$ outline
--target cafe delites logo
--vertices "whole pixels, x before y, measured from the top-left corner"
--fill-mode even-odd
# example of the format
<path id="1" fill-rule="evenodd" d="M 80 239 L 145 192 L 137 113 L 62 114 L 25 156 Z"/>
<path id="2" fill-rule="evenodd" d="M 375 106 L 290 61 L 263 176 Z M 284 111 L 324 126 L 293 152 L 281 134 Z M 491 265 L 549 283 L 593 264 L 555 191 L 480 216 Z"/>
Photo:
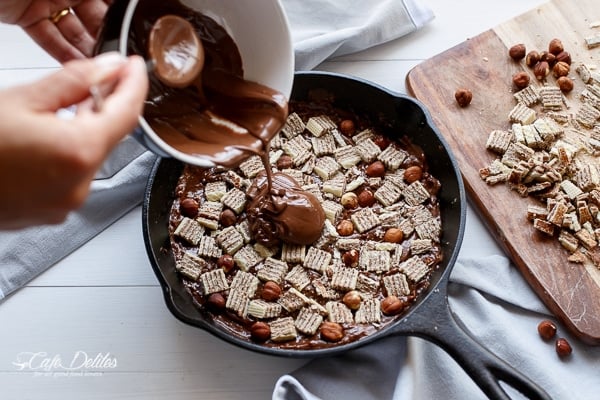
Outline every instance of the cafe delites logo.
<path id="1" fill-rule="evenodd" d="M 117 369 L 119 360 L 108 352 L 90 353 L 83 351 L 75 351 L 74 353 L 64 356 L 60 354 L 51 354 L 41 351 L 39 352 L 21 352 L 16 355 L 15 359 L 12 363 L 15 367 L 17 371 L 29 372 L 33 372 L 37 375 L 54 376 L 101 376 L 104 371 Z"/>

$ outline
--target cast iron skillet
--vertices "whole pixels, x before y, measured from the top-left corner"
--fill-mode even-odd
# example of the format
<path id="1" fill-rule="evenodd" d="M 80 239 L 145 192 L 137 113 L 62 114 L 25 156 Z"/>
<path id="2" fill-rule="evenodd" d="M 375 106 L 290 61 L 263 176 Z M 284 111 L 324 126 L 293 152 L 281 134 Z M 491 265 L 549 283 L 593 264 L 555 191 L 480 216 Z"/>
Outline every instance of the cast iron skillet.
<path id="1" fill-rule="evenodd" d="M 304 350 L 294 350 L 265 347 L 236 337 L 217 327 L 199 311 L 186 291 L 175 271 L 174 260 L 170 250 L 168 227 L 169 213 L 177 181 L 184 164 L 172 159 L 159 159 L 154 166 L 146 191 L 143 209 L 143 225 L 146 248 L 153 268 L 163 289 L 166 304 L 175 317 L 186 323 L 203 329 L 229 342 L 249 350 L 280 356 L 295 357 L 316 357 L 336 355 L 391 335 L 412 335 L 424 338 L 440 346 L 455 359 L 490 398 L 505 399 L 509 397 L 498 382 L 505 382 L 532 399 L 546 399 L 550 398 L 541 388 L 478 343 L 450 310 L 447 298 L 448 280 L 462 241 L 465 222 L 466 198 L 460 173 L 449 148 L 433 124 L 430 115 L 416 100 L 392 92 L 366 81 L 337 74 L 318 72 L 296 73 L 292 95 L 293 100 L 305 100 L 309 90 L 317 88 L 324 89 L 334 95 L 336 105 L 352 110 L 359 110 L 375 120 L 384 121 L 389 124 L 388 136 L 406 135 L 424 151 L 432 174 L 441 181 L 440 199 L 443 233 L 442 240 L 443 260 L 439 269 L 434 272 L 429 290 L 421 296 L 404 317 L 396 321 L 380 331 L 354 342 L 326 349 Z"/>

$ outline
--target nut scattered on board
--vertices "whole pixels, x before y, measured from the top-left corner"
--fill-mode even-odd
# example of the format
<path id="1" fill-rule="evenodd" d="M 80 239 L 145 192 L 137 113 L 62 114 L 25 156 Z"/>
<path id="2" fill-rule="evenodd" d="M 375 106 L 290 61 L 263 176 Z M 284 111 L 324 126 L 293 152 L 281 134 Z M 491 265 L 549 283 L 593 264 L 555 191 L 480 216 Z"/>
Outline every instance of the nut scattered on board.
<path id="1" fill-rule="evenodd" d="M 557 84 L 561 91 L 565 93 L 571 92 L 574 88 L 574 84 L 572 79 L 566 76 L 562 76 L 557 79 Z"/>
<path id="2" fill-rule="evenodd" d="M 525 45 L 521 43 L 522 44 L 517 44 L 513 46 L 509 49 L 509 55 L 512 59 L 516 61 L 520 61 L 521 59 L 525 58 L 526 54 L 526 47 Z"/>
<path id="3" fill-rule="evenodd" d="M 530 75 L 523 71 L 514 74 L 512 78 L 513 79 L 513 83 L 518 89 L 522 89 L 528 86 L 530 82 Z"/>
<path id="4" fill-rule="evenodd" d="M 546 61 L 539 61 L 534 67 L 534 74 L 536 78 L 537 79 L 541 81 L 545 80 L 548 75 L 549 75 L 550 71 L 549 63 Z"/>
<path id="5" fill-rule="evenodd" d="M 473 95 L 471 91 L 465 88 L 460 88 L 456 90 L 455 94 L 455 98 L 457 102 L 460 107 L 466 107 L 471 103 Z"/>
<path id="6" fill-rule="evenodd" d="M 538 52 L 534 50 L 529 52 L 526 56 L 526 58 L 525 62 L 528 67 L 533 68 L 540 60 L 540 56 Z"/>
<path id="7" fill-rule="evenodd" d="M 564 62 L 560 61 L 554 65 L 554 66 L 552 70 L 554 77 L 558 78 L 559 77 L 566 76 L 569 74 L 570 70 L 570 65 Z"/>
<path id="8" fill-rule="evenodd" d="M 548 51 L 553 54 L 556 55 L 564 51 L 564 47 L 562 42 L 559 38 L 554 38 L 549 42 Z"/>

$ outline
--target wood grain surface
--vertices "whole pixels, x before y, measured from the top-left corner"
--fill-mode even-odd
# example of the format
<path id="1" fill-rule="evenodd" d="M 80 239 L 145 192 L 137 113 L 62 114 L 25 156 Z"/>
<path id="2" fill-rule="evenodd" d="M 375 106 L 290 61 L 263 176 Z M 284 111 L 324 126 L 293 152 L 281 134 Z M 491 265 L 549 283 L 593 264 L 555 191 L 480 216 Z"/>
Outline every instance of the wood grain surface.
<path id="1" fill-rule="evenodd" d="M 479 169 L 488 165 L 496 156 L 484 149 L 490 130 L 509 129 L 508 114 L 515 104 L 513 97 L 512 75 L 519 71 L 527 71 L 536 85 L 532 71 L 521 62 L 515 62 L 508 57 L 508 50 L 513 44 L 524 43 L 528 50 L 546 50 L 551 39 L 560 38 L 572 56 L 574 65 L 581 62 L 600 67 L 600 48 L 588 50 L 583 38 L 600 33 L 600 28 L 593 28 L 594 22 L 600 21 L 600 6 L 596 0 L 554 0 L 478 35 L 418 65 L 407 74 L 406 82 L 407 90 L 428 107 L 437 126 L 452 148 L 460 166 L 471 201 L 480 212 L 487 225 L 530 284 L 549 308 L 577 337 L 589 344 L 600 345 L 600 271 L 595 267 L 567 262 L 568 253 L 558 243 L 556 239 L 547 237 L 535 230 L 526 219 L 526 206 L 536 201 L 521 197 L 504 185 L 488 186 L 479 176 Z M 473 91 L 473 101 L 467 108 L 459 108 L 454 99 L 454 91 L 462 86 Z M 570 75 L 575 78 L 576 88 L 566 97 L 570 113 L 576 109 L 583 84 L 577 78 L 573 68 Z M 552 85 L 553 77 L 547 82 Z"/>

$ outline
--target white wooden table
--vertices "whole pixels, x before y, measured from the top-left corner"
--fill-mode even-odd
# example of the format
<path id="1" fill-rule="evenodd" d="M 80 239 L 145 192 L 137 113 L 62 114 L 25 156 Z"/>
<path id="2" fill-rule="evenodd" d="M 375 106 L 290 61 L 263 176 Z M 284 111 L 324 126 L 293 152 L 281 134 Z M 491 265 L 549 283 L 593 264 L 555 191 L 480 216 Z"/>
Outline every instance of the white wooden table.
<path id="1" fill-rule="evenodd" d="M 164 304 L 161 291 L 146 256 L 141 229 L 141 208 L 137 207 L 98 236 L 0 304 L 0 399 L 174 399 L 268 399 L 277 377 L 304 364 L 306 360 L 281 359 L 252 353 L 229 345 L 202 331 L 182 324 L 171 315 Z M 496 1 L 464 0 L 423 0 L 436 14 L 435 20 L 418 32 L 360 53 L 326 62 L 317 69 L 356 75 L 400 92 L 405 92 L 404 80 L 407 73 L 416 64 L 508 19 L 541 4 L 542 0 L 508 0 Z M 32 80 L 57 69 L 58 65 L 31 41 L 19 28 L 0 24 L 0 88 Z M 470 207 L 461 256 L 476 256 L 502 253 Z M 64 366 L 74 361 L 75 369 L 68 371 L 56 367 L 58 359 Z M 32 360 L 22 371 L 14 364 Z M 81 366 L 84 360 L 88 361 L 88 367 Z"/>

